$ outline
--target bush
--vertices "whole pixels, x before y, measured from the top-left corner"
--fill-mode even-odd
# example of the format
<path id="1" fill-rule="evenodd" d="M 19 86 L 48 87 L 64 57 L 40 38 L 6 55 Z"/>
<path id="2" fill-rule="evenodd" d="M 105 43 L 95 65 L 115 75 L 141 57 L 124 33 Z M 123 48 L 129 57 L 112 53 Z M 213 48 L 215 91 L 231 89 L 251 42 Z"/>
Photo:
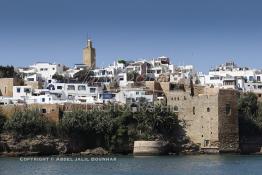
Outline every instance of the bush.
<path id="1" fill-rule="evenodd" d="M 38 134 L 48 134 L 51 128 L 51 124 L 48 121 L 39 111 L 35 110 L 26 110 L 24 111 L 16 111 L 11 118 L 6 121 L 4 128 L 7 131 L 13 132 L 15 135 L 24 136 L 34 136 Z"/>
<path id="2" fill-rule="evenodd" d="M 261 102 L 258 102 L 257 99 L 256 95 L 253 93 L 249 93 L 240 98 L 238 103 L 239 123 L 240 138 L 247 136 L 258 136 L 262 134 L 262 106 Z"/>
<path id="3" fill-rule="evenodd" d="M 0 134 L 3 130 L 3 129 L 5 123 L 6 119 L 0 112 Z"/>
<path id="4" fill-rule="evenodd" d="M 87 146 L 92 147 L 101 146 L 109 149 L 115 152 L 126 152 L 135 140 L 143 139 L 144 140 L 150 140 L 161 139 L 166 141 L 175 142 L 179 141 L 181 137 L 180 136 L 184 134 L 183 129 L 180 125 L 180 122 L 175 114 L 169 111 L 165 111 L 158 107 L 153 111 L 147 110 L 141 110 L 137 112 L 131 112 L 129 107 L 127 105 L 123 108 L 112 108 L 112 106 L 108 106 L 110 110 L 101 110 L 85 111 L 79 110 L 65 113 L 59 124 L 59 131 L 61 136 L 72 139 L 76 141 L 80 140 L 85 141 Z M 90 141 L 95 144 L 91 144 L 87 142 Z"/>
<path id="5" fill-rule="evenodd" d="M 109 139 L 111 131 L 112 131 L 113 123 L 111 115 L 109 112 L 99 111 L 87 111 L 77 110 L 71 112 L 65 113 L 62 119 L 59 124 L 59 133 L 61 137 L 68 138 L 72 140 L 77 142 L 82 141 L 82 144 L 84 144 L 90 147 L 102 146 L 107 147 L 108 147 L 109 143 Z M 89 141 L 91 140 L 92 142 Z"/>
<path id="6" fill-rule="evenodd" d="M 66 78 L 63 76 L 56 73 L 56 74 L 53 75 L 52 78 L 53 79 L 57 80 L 59 83 L 65 83 L 66 82 Z"/>

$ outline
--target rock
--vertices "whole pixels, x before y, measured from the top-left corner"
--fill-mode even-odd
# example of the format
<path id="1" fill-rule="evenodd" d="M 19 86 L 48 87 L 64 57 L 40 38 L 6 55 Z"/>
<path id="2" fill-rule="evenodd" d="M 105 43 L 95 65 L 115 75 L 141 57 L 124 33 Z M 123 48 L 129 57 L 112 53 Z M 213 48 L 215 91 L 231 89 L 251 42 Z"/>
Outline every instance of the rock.
<path id="1" fill-rule="evenodd" d="M 0 141 L 0 152 L 5 152 L 9 151 L 9 149 L 8 145 L 4 142 Z"/>
<path id="2" fill-rule="evenodd" d="M 100 147 L 94 149 L 90 152 L 94 155 L 108 155 L 109 153 L 109 152 Z"/>
<path id="3" fill-rule="evenodd" d="M 100 156 L 107 155 L 110 153 L 101 147 L 97 147 L 99 148 L 91 149 L 87 149 L 86 151 L 79 153 L 82 155 L 93 155 Z"/>
<path id="4" fill-rule="evenodd" d="M 183 144 L 181 148 L 183 154 L 184 153 L 196 153 L 200 152 L 200 148 L 199 145 L 192 143 L 194 142 L 188 142 L 190 143 Z"/>
<path id="5" fill-rule="evenodd" d="M 0 146 L 0 152 L 2 152 L 2 155 L 11 156 L 17 156 L 24 155 L 22 156 L 39 155 L 47 155 L 66 154 L 68 151 L 68 141 L 63 141 L 59 139 L 55 139 L 49 136 L 47 136 L 39 135 L 32 138 L 16 138 L 11 134 L 1 134 L 0 139 L 1 137 Z"/>
<path id="6" fill-rule="evenodd" d="M 52 155 L 57 154 L 59 153 L 57 149 L 56 148 L 56 144 L 48 141 L 46 140 L 43 141 L 39 140 L 33 140 L 29 143 L 30 147 L 29 149 L 31 153 L 32 152 L 37 152 L 41 155 Z"/>

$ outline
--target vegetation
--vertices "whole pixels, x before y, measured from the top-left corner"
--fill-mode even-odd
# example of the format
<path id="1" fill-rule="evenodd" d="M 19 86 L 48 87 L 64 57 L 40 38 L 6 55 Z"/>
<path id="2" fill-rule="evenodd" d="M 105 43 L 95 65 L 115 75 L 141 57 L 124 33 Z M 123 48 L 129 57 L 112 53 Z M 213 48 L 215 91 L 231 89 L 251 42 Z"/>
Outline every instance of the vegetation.
<path id="1" fill-rule="evenodd" d="M 82 111 L 75 111 L 65 114 L 59 125 L 59 129 L 60 133 L 63 137 L 80 140 L 86 140 L 89 147 L 103 146 L 115 152 L 127 152 L 134 140 L 154 140 L 158 139 L 173 142 L 180 141 L 183 135 L 182 128 L 179 123 L 180 122 L 175 114 L 167 110 L 165 111 L 158 107 L 154 109 L 146 109 L 144 108 L 136 112 L 131 112 L 131 108 L 127 106 L 123 107 L 118 106 L 117 109 L 113 106 L 108 106 L 108 109 L 104 110 Z"/>
<path id="2" fill-rule="evenodd" d="M 15 71 L 13 66 L 0 66 L 0 78 L 9 78 L 20 77 L 20 75 L 16 72 Z"/>
<path id="3" fill-rule="evenodd" d="M 35 110 L 29 110 L 21 111 L 19 110 L 15 112 L 12 117 L 5 122 L 4 127 L 5 130 L 11 132 L 17 136 L 34 136 L 38 134 L 48 134 L 51 130 L 51 123 L 43 116 L 41 115 L 39 111 Z"/>
<path id="4" fill-rule="evenodd" d="M 239 121 L 240 134 L 240 138 L 251 136 L 258 136 L 262 134 L 262 103 L 257 101 L 257 98 L 255 94 L 253 93 L 248 93 L 240 98 L 238 103 Z"/>
<path id="5" fill-rule="evenodd" d="M 135 81 L 136 82 L 138 77 L 140 76 L 139 73 L 138 73 L 135 71 L 130 71 L 132 72 L 128 72 L 127 75 L 127 80 L 130 81 Z"/>
<path id="6" fill-rule="evenodd" d="M 184 138 L 183 128 L 180 124 L 180 122 L 175 114 L 167 109 L 163 110 L 160 106 L 154 108 L 146 106 L 143 102 L 140 106 L 116 106 L 112 105 L 104 106 L 103 110 L 99 109 L 95 109 L 88 111 L 80 110 L 64 113 L 62 118 L 57 125 L 51 123 L 37 110 L 16 111 L 11 118 L 6 121 L 0 119 L 0 127 L 2 125 L 5 131 L 13 133 L 15 136 L 32 137 L 39 134 L 46 135 L 51 135 L 55 137 L 60 137 L 70 141 L 74 145 L 80 145 L 84 149 L 88 148 L 103 147 L 116 153 L 129 153 L 132 149 L 132 145 L 135 140 L 162 140 L 175 143 L 181 142 Z"/>
<path id="7" fill-rule="evenodd" d="M 121 65 L 121 63 L 125 65 L 126 65 L 126 61 L 122 59 L 118 60 L 118 64 L 119 62 Z"/>
<path id="8" fill-rule="evenodd" d="M 75 79 L 79 82 L 88 82 L 94 74 L 93 71 L 89 70 L 82 70 L 80 71 L 75 74 L 74 75 L 74 79 Z"/>
<path id="9" fill-rule="evenodd" d="M 6 120 L 6 118 L 1 114 L 1 110 L 0 113 L 0 134 L 2 132 L 4 125 L 4 124 Z"/>
<path id="10" fill-rule="evenodd" d="M 65 77 L 56 73 L 56 75 L 55 73 L 52 77 L 52 79 L 54 79 L 61 83 L 65 83 L 66 81 Z"/>
<path id="11" fill-rule="evenodd" d="M 96 143 L 101 144 L 105 144 L 104 142 L 106 141 L 108 136 L 112 129 L 112 120 L 109 119 L 112 118 L 110 113 L 95 111 L 88 111 L 76 110 L 76 111 L 65 113 L 63 117 L 58 126 L 59 128 L 59 133 L 63 138 L 67 138 L 71 139 L 76 142 L 81 141 L 89 147 L 95 147 Z"/>

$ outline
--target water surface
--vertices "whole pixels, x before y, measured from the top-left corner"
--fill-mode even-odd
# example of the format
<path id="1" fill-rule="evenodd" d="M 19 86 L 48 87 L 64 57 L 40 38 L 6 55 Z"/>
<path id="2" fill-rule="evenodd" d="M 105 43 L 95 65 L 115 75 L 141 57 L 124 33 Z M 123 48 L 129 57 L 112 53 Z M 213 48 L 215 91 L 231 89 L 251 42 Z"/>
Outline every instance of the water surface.
<path id="1" fill-rule="evenodd" d="M 91 161 L 75 161 L 75 157 L 68 157 L 74 161 L 29 161 L 27 162 L 22 161 L 18 158 L 0 158 L 0 175 L 28 175 L 32 174 L 37 175 L 49 175 L 53 174 L 60 175 L 100 175 L 104 174 L 109 175 L 171 175 L 187 175 L 191 174 L 202 175 L 246 175 L 253 174 L 262 175 L 262 156 L 250 155 L 245 156 L 241 155 L 194 155 L 192 156 L 170 156 L 148 157 L 144 157 L 122 156 L 116 157 L 116 161 L 92 161 L 88 158 Z"/>

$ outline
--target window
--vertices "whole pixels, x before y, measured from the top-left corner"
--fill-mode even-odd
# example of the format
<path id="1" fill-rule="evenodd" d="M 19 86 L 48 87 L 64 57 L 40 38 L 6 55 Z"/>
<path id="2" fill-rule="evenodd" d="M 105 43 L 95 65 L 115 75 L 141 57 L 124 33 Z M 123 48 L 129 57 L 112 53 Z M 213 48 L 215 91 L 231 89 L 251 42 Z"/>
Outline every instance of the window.
<path id="1" fill-rule="evenodd" d="M 72 100 L 73 98 L 74 100 L 74 96 L 72 95 L 68 95 L 68 99 Z"/>
<path id="2" fill-rule="evenodd" d="M 34 78 L 27 78 L 27 81 L 34 81 Z"/>
<path id="3" fill-rule="evenodd" d="M 42 102 L 45 102 L 45 98 L 42 98 Z"/>
<path id="4" fill-rule="evenodd" d="M 207 111 L 208 112 L 210 112 L 210 108 L 208 106 Z"/>
<path id="5" fill-rule="evenodd" d="M 195 115 L 195 107 L 193 107 L 193 115 Z"/>
<path id="6" fill-rule="evenodd" d="M 25 88 L 24 91 L 26 93 L 30 93 L 30 89 L 29 88 Z"/>
<path id="7" fill-rule="evenodd" d="M 96 88 L 90 88 L 90 93 L 95 93 L 96 92 Z"/>
<path id="8" fill-rule="evenodd" d="M 261 94 L 258 94 L 258 97 L 261 97 Z"/>
<path id="9" fill-rule="evenodd" d="M 79 91 L 85 91 L 86 90 L 86 86 L 82 85 L 79 85 L 78 88 Z"/>
<path id="10" fill-rule="evenodd" d="M 139 92 L 136 92 L 136 95 L 139 95 Z"/>
<path id="11" fill-rule="evenodd" d="M 17 93 L 20 93 L 21 89 L 22 88 L 17 88 Z"/>
<path id="12" fill-rule="evenodd" d="M 43 113 L 47 113 L 47 110 L 43 108 L 41 111 Z"/>
<path id="13" fill-rule="evenodd" d="M 231 108 L 230 104 L 226 104 L 226 115 L 231 115 Z"/>
<path id="14" fill-rule="evenodd" d="M 73 85 L 68 85 L 67 88 L 67 90 L 75 90 L 75 86 Z"/>
<path id="15" fill-rule="evenodd" d="M 209 140 L 204 140 L 204 147 L 205 147 L 209 146 Z"/>
<path id="16" fill-rule="evenodd" d="M 257 81 L 260 82 L 261 81 L 261 77 L 259 76 L 257 76 Z"/>
<path id="17" fill-rule="evenodd" d="M 62 86 L 57 86 L 57 89 L 62 90 L 63 89 Z"/>

